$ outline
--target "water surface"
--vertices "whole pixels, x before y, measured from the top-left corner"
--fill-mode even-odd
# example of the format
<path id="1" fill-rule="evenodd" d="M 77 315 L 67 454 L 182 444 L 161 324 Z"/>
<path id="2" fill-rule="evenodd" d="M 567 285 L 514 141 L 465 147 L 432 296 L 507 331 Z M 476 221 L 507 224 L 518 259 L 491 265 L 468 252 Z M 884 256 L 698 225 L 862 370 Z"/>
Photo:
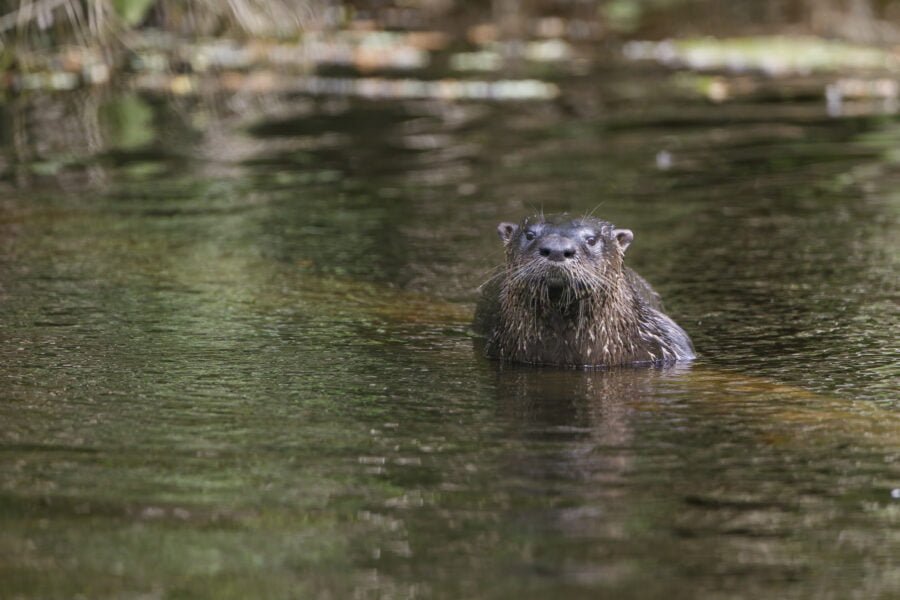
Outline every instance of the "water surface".
<path id="1" fill-rule="evenodd" d="M 900 204 L 900 125 L 894 116 L 827 117 L 824 101 L 739 100 L 717 106 L 664 91 L 659 70 L 613 67 L 564 83 L 562 100 L 547 103 L 385 102 L 293 96 L 213 103 L 109 92 L 51 97 L 40 107 L 7 105 L 0 198 L 0 576 L 5 596 L 27 598 L 91 597 L 575 598 L 888 598 L 900 593 L 900 417 L 898 411 L 897 229 Z M 467 328 L 479 285 L 503 259 L 494 225 L 538 210 L 592 212 L 636 232 L 627 260 L 661 292 L 669 312 L 693 337 L 701 359 L 678 367 L 585 372 L 498 365 L 479 356 Z"/>

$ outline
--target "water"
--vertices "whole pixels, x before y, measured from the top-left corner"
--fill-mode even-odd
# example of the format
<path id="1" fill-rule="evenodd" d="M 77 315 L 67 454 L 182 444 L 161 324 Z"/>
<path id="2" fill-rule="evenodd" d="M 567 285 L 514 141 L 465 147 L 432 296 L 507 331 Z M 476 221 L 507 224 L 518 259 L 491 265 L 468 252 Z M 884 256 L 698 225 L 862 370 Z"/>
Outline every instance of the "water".
<path id="1" fill-rule="evenodd" d="M 286 96 L 213 103 L 102 91 L 33 101 L 41 107 L 6 106 L 0 201 L 0 577 L 6 598 L 250 597 L 385 598 L 662 598 L 886 598 L 900 594 L 900 503 L 900 416 L 898 412 L 897 228 L 900 211 L 900 123 L 892 116 L 828 117 L 821 98 L 782 102 L 761 98 L 712 105 L 668 91 L 654 68 L 614 68 L 564 82 L 562 100 L 547 103 L 387 102 Z M 503 258 L 494 225 L 540 209 L 592 212 L 636 232 L 627 260 L 661 292 L 669 313 L 692 335 L 701 359 L 675 368 L 584 372 L 496 365 L 477 354 L 468 328 L 478 285 Z"/>

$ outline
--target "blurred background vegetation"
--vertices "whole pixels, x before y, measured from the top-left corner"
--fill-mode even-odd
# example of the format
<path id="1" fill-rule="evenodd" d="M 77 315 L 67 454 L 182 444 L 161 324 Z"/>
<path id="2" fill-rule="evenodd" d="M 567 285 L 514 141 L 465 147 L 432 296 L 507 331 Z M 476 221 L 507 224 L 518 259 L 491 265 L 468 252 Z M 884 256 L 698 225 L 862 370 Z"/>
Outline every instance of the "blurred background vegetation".
<path id="1" fill-rule="evenodd" d="M 699 35 L 730 35 L 765 32 L 812 34 L 869 43 L 893 44 L 900 41 L 900 0 L 754 0 L 750 1 L 682 0 L 361 0 L 341 2 L 337 0 L 5 0 L 0 3 L 0 35 L 4 50 L 48 47 L 65 43 L 86 44 L 112 44 L 122 41 L 122 34 L 152 28 L 187 36 L 237 35 L 286 38 L 301 36 L 310 30 L 333 29 L 353 25 L 384 29 L 450 28 L 490 21 L 506 35 L 528 36 L 537 19 L 553 17 L 564 20 L 561 32 L 575 38 L 599 38 L 620 35 L 648 37 Z"/>
<path id="2" fill-rule="evenodd" d="M 109 81 L 115 74 L 128 71 L 189 72 L 217 68 L 243 68 L 260 62 L 297 67 L 306 72 L 336 62 L 363 71 L 419 68 L 427 62 L 415 53 L 449 49 L 483 48 L 486 44 L 549 39 L 592 48 L 593 55 L 630 39 L 652 40 L 760 36 L 807 37 L 856 43 L 889 51 L 896 58 L 900 41 L 900 0 L 545 0 L 353 0 L 4 0 L 0 2 L 0 72 L 6 73 L 0 84 L 3 89 L 69 89 Z M 259 52 L 250 60 L 233 46 L 210 53 L 198 60 L 190 44 L 220 40 L 246 45 L 249 41 L 298 44 L 291 48 Z M 490 70 L 497 57 L 473 56 L 455 61 L 477 70 Z M 569 47 L 554 46 L 524 52 L 570 58 Z M 428 34 L 412 38 L 360 37 L 359 33 L 381 34 L 418 32 Z M 524 53 L 520 47 L 502 47 L 500 59 Z M 354 31 L 356 38 L 326 37 Z M 779 48 L 782 54 L 795 52 L 793 48 Z M 355 55 L 335 61 L 335 55 Z M 369 50 L 358 57 L 360 45 Z M 378 46 L 377 58 L 370 49 Z"/>
<path id="3" fill-rule="evenodd" d="M 740 98 L 816 99 L 833 116 L 856 112 L 895 113 L 900 102 L 900 0 L 352 0 L 0 0 L 0 139 L 5 149 L 0 158 L 0 172 L 21 185 L 35 177 L 89 172 L 92 183 L 104 181 L 98 168 L 81 164 L 109 150 L 145 149 L 155 141 L 155 122 L 161 119 L 151 97 L 179 98 L 180 126 L 207 141 L 210 155 L 242 155 L 235 139 L 224 145 L 221 138 L 237 124 L 243 126 L 278 109 L 271 106 L 287 95 L 352 98 L 518 101 L 554 101 L 558 109 L 587 117 L 604 108 L 594 85 L 610 68 L 630 70 L 639 62 L 654 69 L 642 82 L 644 96 L 661 84 L 676 95 L 717 103 Z M 614 93 L 632 97 L 633 92 L 621 88 Z"/>

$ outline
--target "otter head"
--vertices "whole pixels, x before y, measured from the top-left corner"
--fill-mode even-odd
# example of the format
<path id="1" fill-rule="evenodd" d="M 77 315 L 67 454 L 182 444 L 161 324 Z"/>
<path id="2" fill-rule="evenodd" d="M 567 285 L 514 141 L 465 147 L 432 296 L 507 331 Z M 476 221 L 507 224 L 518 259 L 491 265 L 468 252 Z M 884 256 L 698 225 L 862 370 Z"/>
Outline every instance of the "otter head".
<path id="1" fill-rule="evenodd" d="M 567 214 L 527 217 L 519 224 L 506 222 L 498 224 L 498 233 L 506 248 L 508 285 L 517 289 L 519 294 L 528 291 L 529 296 L 556 304 L 567 303 L 591 295 L 604 295 L 617 281 L 622 271 L 624 253 L 633 239 L 631 230 L 615 228 L 611 223 L 591 217 L 575 218 Z"/>

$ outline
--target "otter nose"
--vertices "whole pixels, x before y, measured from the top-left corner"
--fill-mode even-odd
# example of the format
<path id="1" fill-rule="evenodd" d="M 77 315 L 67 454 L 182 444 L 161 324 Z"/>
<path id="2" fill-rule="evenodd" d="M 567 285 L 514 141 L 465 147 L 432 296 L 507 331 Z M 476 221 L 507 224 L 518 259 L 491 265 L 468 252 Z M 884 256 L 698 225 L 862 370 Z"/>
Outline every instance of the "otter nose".
<path id="1" fill-rule="evenodd" d="M 556 262 L 560 262 L 574 257 L 576 253 L 576 244 L 570 239 L 559 236 L 551 236 L 544 240 L 539 248 L 539 254 L 549 260 Z"/>

